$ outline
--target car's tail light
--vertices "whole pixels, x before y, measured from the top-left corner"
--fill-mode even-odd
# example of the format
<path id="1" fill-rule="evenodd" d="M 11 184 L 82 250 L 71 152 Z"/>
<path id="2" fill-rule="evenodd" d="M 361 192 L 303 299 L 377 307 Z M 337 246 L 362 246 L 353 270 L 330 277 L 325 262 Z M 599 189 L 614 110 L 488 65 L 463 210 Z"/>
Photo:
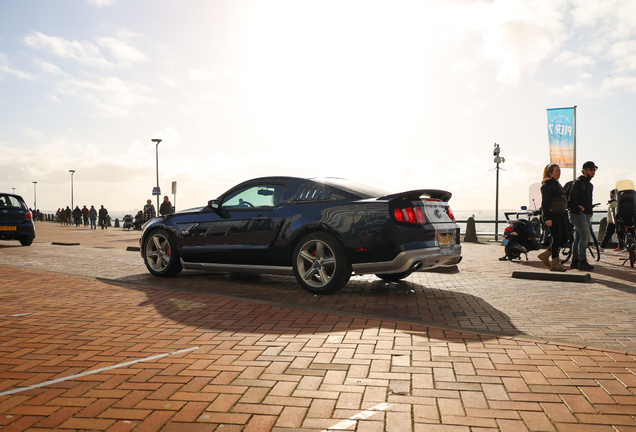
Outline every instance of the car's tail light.
<path id="1" fill-rule="evenodd" d="M 446 206 L 446 212 L 449 217 L 452 221 L 454 223 L 456 223 L 456 219 L 449 205 L 447 208 Z"/>
<path id="2" fill-rule="evenodd" d="M 26 220 L 31 220 L 32 218 L 32 212 L 29 210 L 25 213 L 24 218 Z"/>
<path id="3" fill-rule="evenodd" d="M 396 208 L 394 211 L 394 215 L 397 221 L 400 222 L 418 224 L 422 224 L 426 223 L 424 215 L 421 208 L 418 206 L 410 206 L 412 207 Z"/>

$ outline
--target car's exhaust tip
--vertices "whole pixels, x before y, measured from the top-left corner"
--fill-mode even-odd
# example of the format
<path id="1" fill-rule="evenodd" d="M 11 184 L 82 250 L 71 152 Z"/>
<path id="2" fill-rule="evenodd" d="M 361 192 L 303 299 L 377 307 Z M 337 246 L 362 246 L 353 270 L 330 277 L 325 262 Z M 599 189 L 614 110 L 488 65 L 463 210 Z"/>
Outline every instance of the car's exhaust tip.
<path id="1" fill-rule="evenodd" d="M 415 271 L 419 270 L 422 266 L 422 262 L 420 261 L 416 261 L 411 267 L 411 271 Z"/>

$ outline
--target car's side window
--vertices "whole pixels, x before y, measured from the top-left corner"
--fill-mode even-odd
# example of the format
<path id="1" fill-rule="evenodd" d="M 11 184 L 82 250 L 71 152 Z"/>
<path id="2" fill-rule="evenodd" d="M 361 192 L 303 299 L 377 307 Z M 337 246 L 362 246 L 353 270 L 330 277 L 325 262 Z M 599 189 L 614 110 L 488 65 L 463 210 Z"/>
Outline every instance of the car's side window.
<path id="1" fill-rule="evenodd" d="M 229 195 L 223 200 L 222 207 L 227 209 L 231 208 L 235 209 L 240 208 L 267 207 L 272 207 L 278 205 L 285 189 L 285 186 L 281 185 L 259 185 L 255 186 L 250 186 L 239 190 Z"/>

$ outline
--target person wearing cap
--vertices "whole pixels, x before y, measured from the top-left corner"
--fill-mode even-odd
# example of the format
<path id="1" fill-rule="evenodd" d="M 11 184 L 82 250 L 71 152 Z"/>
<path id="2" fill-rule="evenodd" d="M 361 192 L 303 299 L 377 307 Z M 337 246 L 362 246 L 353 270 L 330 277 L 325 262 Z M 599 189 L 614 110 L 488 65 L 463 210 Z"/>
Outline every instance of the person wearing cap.
<path id="1" fill-rule="evenodd" d="M 569 200 L 570 220 L 575 229 L 574 241 L 572 247 L 573 258 L 569 268 L 583 270 L 593 270 L 594 267 L 587 262 L 586 255 L 587 246 L 590 241 L 591 235 L 591 220 L 593 212 L 593 186 L 590 181 L 595 175 L 595 173 L 598 168 L 592 161 L 586 161 L 582 167 L 582 175 L 578 177 L 572 185 Z"/>

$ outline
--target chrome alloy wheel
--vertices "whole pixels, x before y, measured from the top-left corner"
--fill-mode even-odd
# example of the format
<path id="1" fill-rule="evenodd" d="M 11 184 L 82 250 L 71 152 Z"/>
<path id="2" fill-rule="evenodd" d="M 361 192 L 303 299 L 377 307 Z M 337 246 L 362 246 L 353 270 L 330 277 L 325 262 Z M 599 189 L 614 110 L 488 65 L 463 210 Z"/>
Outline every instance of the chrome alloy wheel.
<path id="1" fill-rule="evenodd" d="M 170 244 L 167 238 L 162 233 L 154 233 L 147 243 L 146 252 L 146 261 L 151 268 L 158 273 L 162 272 L 169 266 L 171 253 Z"/>
<path id="2" fill-rule="evenodd" d="M 297 256 L 297 266 L 298 272 L 306 284 L 315 288 L 320 288 L 326 286 L 336 274 L 337 264 L 334 252 L 328 244 L 318 239 L 312 239 L 302 246 Z"/>

